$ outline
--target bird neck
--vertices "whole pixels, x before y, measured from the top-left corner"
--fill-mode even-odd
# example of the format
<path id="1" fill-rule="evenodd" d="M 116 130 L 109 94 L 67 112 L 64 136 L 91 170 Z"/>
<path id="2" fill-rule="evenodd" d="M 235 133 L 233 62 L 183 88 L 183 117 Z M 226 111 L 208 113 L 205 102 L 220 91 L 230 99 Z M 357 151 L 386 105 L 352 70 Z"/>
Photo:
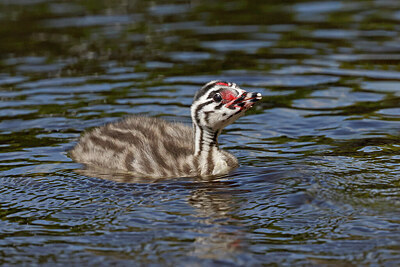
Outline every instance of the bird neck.
<path id="1" fill-rule="evenodd" d="M 196 124 L 193 125 L 194 131 L 194 142 L 195 140 L 194 148 L 195 156 L 206 155 L 210 154 L 211 153 L 215 150 L 219 150 L 218 141 L 218 136 L 220 135 L 221 131 L 222 130 L 216 130 L 216 131 L 210 128 L 206 127 L 201 127 Z"/>

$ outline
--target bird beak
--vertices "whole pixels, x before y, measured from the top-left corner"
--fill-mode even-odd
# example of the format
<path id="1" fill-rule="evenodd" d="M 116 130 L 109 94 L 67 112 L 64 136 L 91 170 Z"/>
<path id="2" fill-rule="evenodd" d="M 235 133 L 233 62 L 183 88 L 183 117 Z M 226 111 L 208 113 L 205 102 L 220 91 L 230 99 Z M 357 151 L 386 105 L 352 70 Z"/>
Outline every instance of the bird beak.
<path id="1" fill-rule="evenodd" d="M 226 107 L 230 109 L 234 109 L 238 106 L 241 110 L 246 109 L 246 110 L 252 107 L 254 104 L 255 103 L 262 99 L 262 97 L 260 93 L 258 93 L 244 92 L 235 99 L 226 104 Z"/>

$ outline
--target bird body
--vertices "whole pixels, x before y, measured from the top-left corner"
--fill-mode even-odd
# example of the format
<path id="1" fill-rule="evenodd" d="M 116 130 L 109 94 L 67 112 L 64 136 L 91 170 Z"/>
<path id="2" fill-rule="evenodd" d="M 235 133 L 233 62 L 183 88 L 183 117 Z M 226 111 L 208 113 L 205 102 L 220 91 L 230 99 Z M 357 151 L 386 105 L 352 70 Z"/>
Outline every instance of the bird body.
<path id="1" fill-rule="evenodd" d="M 229 169 L 237 167 L 238 163 L 235 157 L 227 152 L 220 150 L 215 150 L 210 153 L 210 158 L 200 158 L 205 156 L 203 155 L 194 156 L 194 143 L 193 129 L 181 123 L 173 123 L 157 118 L 138 116 L 130 116 L 116 123 L 111 123 L 95 129 L 85 134 L 77 145 L 71 152 L 72 157 L 77 161 L 97 168 L 106 169 L 113 169 L 130 172 L 140 176 L 159 177 L 171 177 L 194 176 L 203 173 L 210 172 L 212 176 L 224 173 Z M 203 162 L 207 162 L 207 164 L 200 164 Z"/>
<path id="2" fill-rule="evenodd" d="M 199 90 L 196 94 L 191 109 L 193 124 L 192 128 L 181 123 L 169 122 L 161 119 L 133 115 L 119 121 L 96 128 L 84 134 L 78 143 L 70 152 L 72 158 L 76 161 L 85 164 L 89 167 L 99 169 L 105 169 L 128 172 L 136 176 L 157 178 L 178 177 L 208 176 L 225 174 L 239 165 L 235 156 L 219 148 L 218 143 L 218 137 L 224 127 L 234 121 L 262 97 L 257 93 L 248 93 L 236 86 L 236 84 L 218 81 L 212 81 Z"/>

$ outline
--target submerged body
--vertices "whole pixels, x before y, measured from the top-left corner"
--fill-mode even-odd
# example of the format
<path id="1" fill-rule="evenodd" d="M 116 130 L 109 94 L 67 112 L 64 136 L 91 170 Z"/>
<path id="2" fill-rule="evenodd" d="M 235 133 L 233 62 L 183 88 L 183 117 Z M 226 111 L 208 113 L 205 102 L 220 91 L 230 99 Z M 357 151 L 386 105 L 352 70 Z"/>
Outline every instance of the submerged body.
<path id="1" fill-rule="evenodd" d="M 219 81 L 211 81 L 204 86 L 196 93 L 191 109 L 191 115 L 193 123 L 192 128 L 180 123 L 171 123 L 160 119 L 138 116 L 131 116 L 120 121 L 96 128 L 84 134 L 76 145 L 70 152 L 71 157 L 78 162 L 86 164 L 89 168 L 114 170 L 120 172 L 127 172 L 135 176 L 156 178 L 206 176 L 222 175 L 227 173 L 238 166 L 238 161 L 233 155 L 220 149 L 218 145 L 218 138 L 223 128 L 232 123 L 241 116 L 261 98 L 260 93 L 249 93 L 239 88 L 236 84 Z"/>
<path id="2" fill-rule="evenodd" d="M 126 119 L 97 128 L 85 134 L 76 146 L 70 153 L 74 160 L 96 168 L 118 170 L 128 172 L 138 176 L 153 177 L 176 177 L 206 175 L 217 175 L 226 173 L 238 166 L 238 161 L 233 155 L 220 149 L 214 148 L 206 160 L 206 164 L 202 164 L 203 160 L 199 155 L 195 155 L 195 143 L 192 128 L 180 123 L 172 123 L 156 118 L 137 116 L 131 116 Z"/>

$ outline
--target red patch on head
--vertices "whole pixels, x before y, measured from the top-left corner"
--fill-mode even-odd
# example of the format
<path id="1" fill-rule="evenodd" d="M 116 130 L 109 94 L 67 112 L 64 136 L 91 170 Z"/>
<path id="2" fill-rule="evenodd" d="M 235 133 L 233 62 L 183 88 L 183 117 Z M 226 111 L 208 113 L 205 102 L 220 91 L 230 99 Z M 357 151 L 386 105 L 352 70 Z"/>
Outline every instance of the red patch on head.
<path id="1" fill-rule="evenodd" d="M 228 86 L 229 86 L 229 84 L 222 82 L 219 82 L 215 84 L 219 85 Z"/>
<path id="2" fill-rule="evenodd" d="M 231 91 L 229 90 L 224 90 L 220 92 L 220 93 L 222 97 L 225 101 L 229 102 L 237 98 L 237 95 Z"/>

